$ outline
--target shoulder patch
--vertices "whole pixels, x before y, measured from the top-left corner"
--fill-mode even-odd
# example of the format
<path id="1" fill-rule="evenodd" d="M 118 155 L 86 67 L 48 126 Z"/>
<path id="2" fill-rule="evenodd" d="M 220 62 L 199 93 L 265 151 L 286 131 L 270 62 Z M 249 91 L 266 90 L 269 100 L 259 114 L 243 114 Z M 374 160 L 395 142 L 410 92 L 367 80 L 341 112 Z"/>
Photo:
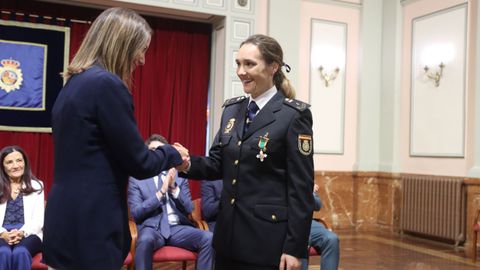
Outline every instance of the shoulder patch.
<path id="1" fill-rule="evenodd" d="M 305 110 L 311 106 L 310 104 L 294 99 L 286 98 L 284 100 L 284 104 L 288 105 L 292 107 L 301 112 Z"/>
<path id="2" fill-rule="evenodd" d="M 225 107 L 233 104 L 238 103 L 246 99 L 246 97 L 244 96 L 239 96 L 237 97 L 236 97 L 226 100 L 222 106 L 223 107 Z"/>

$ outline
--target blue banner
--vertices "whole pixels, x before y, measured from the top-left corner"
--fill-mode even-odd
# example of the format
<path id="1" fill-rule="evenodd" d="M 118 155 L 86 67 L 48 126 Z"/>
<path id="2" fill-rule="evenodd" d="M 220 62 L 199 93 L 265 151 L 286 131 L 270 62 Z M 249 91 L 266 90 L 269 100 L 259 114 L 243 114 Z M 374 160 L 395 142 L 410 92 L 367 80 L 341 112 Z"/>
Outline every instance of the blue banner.
<path id="1" fill-rule="evenodd" d="M 0 108 L 36 110 L 45 110 L 45 97 L 46 91 L 45 87 L 46 69 L 46 56 L 47 50 L 46 45 L 41 44 L 25 43 L 4 40 L 0 40 Z"/>
<path id="2" fill-rule="evenodd" d="M 61 73 L 65 70 L 68 64 L 70 28 L 39 23 L 0 20 L 0 130 L 38 132 L 51 132 L 51 112 L 54 103 L 64 83 Z"/>

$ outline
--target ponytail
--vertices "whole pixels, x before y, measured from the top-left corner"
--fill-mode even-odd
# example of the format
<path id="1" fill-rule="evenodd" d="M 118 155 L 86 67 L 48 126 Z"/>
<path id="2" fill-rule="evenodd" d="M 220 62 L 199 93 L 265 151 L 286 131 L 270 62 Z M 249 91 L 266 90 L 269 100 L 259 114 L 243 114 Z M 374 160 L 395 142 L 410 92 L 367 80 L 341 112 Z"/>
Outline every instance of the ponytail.
<path id="1" fill-rule="evenodd" d="M 296 94 L 293 86 L 283 72 L 281 68 L 275 73 L 273 80 L 275 85 L 277 89 L 282 91 L 283 95 L 287 98 L 294 99 Z"/>

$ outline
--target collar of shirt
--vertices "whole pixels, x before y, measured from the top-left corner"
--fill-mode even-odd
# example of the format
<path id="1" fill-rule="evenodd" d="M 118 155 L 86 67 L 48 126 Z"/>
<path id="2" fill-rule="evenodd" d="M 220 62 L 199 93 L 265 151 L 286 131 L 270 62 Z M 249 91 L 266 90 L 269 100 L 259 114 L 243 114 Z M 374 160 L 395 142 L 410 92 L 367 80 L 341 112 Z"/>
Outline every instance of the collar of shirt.
<path id="1" fill-rule="evenodd" d="M 264 107 L 273 96 L 277 93 L 277 89 L 275 85 L 274 86 L 256 98 L 254 100 L 251 96 L 249 103 L 253 100 L 257 105 L 259 107 L 259 111 Z M 258 115 L 258 112 L 257 113 Z"/>
<path id="2" fill-rule="evenodd" d="M 156 176 L 153 177 L 153 179 L 156 187 L 158 190 L 158 179 L 159 179 L 158 175 Z"/>
<path id="3" fill-rule="evenodd" d="M 154 176 L 153 178 L 155 185 L 157 188 L 157 189 L 159 188 L 158 183 L 159 175 L 161 178 L 162 182 L 163 182 L 167 174 L 167 171 L 163 171 L 158 175 Z"/>

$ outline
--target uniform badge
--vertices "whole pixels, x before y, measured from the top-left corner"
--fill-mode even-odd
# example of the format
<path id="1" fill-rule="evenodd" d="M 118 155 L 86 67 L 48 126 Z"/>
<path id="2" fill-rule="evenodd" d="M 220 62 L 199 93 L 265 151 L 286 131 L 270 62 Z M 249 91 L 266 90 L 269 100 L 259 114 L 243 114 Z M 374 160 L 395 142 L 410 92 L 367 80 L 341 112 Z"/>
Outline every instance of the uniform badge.
<path id="1" fill-rule="evenodd" d="M 20 62 L 15 60 L 9 59 L 4 59 L 0 61 L 1 65 L 0 68 L 0 89 L 4 89 L 7 93 L 20 88 L 23 81 L 23 77 L 21 69 L 17 68 L 20 66 Z"/>
<path id="2" fill-rule="evenodd" d="M 302 153 L 304 155 L 310 155 L 312 152 L 312 139 L 311 135 L 301 134 L 299 134 L 298 139 L 298 148 L 301 154 Z"/>
<path id="3" fill-rule="evenodd" d="M 266 147 L 268 143 L 269 140 L 268 135 L 268 131 L 264 136 L 260 136 L 259 139 L 258 145 L 260 149 L 259 154 L 256 155 L 256 159 L 257 157 L 262 163 L 267 156 L 266 151 L 267 148 Z"/>
<path id="4" fill-rule="evenodd" d="M 224 134 L 227 134 L 231 132 L 229 131 L 231 131 L 233 127 L 235 122 L 235 118 L 231 118 L 226 125 L 225 129 L 224 130 Z"/>

